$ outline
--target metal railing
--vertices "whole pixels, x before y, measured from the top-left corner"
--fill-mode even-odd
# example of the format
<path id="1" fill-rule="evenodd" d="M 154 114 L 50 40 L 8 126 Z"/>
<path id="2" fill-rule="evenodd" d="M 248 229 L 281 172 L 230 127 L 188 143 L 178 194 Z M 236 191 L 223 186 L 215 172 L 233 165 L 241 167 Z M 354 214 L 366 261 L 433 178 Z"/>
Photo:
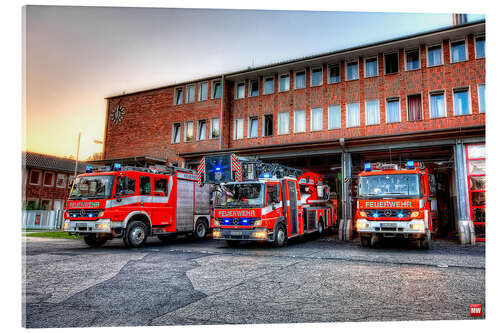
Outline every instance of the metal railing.
<path id="1" fill-rule="evenodd" d="M 54 230 L 61 229 L 63 217 L 63 210 L 53 210 L 49 211 L 45 210 L 22 210 L 22 228 L 24 229 L 28 228 L 33 229 L 41 229 Z"/>

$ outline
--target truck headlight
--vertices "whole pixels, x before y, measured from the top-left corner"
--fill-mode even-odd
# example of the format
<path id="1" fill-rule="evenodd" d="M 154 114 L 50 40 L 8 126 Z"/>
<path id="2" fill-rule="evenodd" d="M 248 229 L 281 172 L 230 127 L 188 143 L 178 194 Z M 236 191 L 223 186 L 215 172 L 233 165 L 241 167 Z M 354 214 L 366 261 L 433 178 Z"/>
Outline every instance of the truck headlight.
<path id="1" fill-rule="evenodd" d="M 221 231 L 218 229 L 214 229 L 212 233 L 213 238 L 220 238 L 221 236 Z"/>
<path id="2" fill-rule="evenodd" d="M 365 229 L 369 228 L 369 224 L 366 219 L 358 219 L 356 222 L 356 227 L 358 230 L 361 229 Z"/>
<path id="3" fill-rule="evenodd" d="M 98 213 L 98 217 L 103 217 L 104 215 L 104 211 L 102 211 Z"/>
<path id="4" fill-rule="evenodd" d="M 411 217 L 414 218 L 419 217 L 420 213 L 420 211 L 416 211 L 411 213 Z"/>
<path id="5" fill-rule="evenodd" d="M 262 224 L 262 220 L 260 219 L 256 219 L 254 223 L 254 226 L 261 226 Z"/>
<path id="6" fill-rule="evenodd" d="M 66 230 L 70 228 L 70 224 L 67 222 L 65 222 L 64 225 L 63 230 Z"/>
<path id="7" fill-rule="evenodd" d="M 255 238 L 262 239 L 266 239 L 268 235 L 266 229 L 262 229 L 264 230 L 258 230 L 254 232 L 253 233 L 253 237 Z"/>
<path id="8" fill-rule="evenodd" d="M 104 229 L 108 230 L 110 227 L 110 226 L 109 222 L 103 222 L 105 223 L 100 223 L 95 225 L 95 228 L 98 229 Z"/>
<path id="9" fill-rule="evenodd" d="M 361 217 L 366 217 L 367 215 L 365 211 L 360 211 L 359 213 Z"/>
<path id="10" fill-rule="evenodd" d="M 421 223 L 412 223 L 411 225 L 410 223 L 410 228 L 414 230 L 418 230 L 422 231 L 425 230 L 425 224 Z"/>
<path id="11" fill-rule="evenodd" d="M 215 219 L 214 220 L 213 225 L 215 226 L 219 226 L 220 224 L 219 220 Z"/>

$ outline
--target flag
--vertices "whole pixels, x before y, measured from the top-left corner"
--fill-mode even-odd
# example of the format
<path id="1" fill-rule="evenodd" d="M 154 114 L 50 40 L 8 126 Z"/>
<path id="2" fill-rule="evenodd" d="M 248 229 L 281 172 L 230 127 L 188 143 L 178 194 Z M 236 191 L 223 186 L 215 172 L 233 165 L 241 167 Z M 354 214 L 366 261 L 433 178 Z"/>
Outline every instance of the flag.
<path id="1" fill-rule="evenodd" d="M 205 172 L 205 158 L 202 158 L 199 165 L 198 164 L 197 171 L 197 181 L 200 185 L 200 186 L 202 185 L 202 181 L 203 175 Z"/>
<path id="2" fill-rule="evenodd" d="M 242 166 L 240 161 L 237 155 L 236 154 L 232 154 L 231 157 L 231 168 L 235 173 L 235 180 L 241 182 L 242 180 Z"/>

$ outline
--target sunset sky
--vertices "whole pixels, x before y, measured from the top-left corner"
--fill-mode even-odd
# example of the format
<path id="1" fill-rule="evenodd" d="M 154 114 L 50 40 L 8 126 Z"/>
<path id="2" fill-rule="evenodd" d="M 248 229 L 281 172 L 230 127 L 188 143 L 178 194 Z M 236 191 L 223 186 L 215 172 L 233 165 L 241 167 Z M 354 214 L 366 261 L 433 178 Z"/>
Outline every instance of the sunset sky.
<path id="1" fill-rule="evenodd" d="M 451 14 L 424 14 L 288 11 L 228 10 L 190 9 L 93 7 L 28 6 L 25 11 L 26 33 L 26 108 L 23 149 L 61 156 L 76 155 L 77 132 L 82 131 L 80 158 L 85 159 L 93 153 L 102 150 L 102 145 L 94 143 L 94 139 L 103 140 L 106 107 L 105 97 L 247 68 L 252 63 L 257 66 L 405 35 L 451 25 Z M 485 18 L 481 15 L 469 15 L 469 21 Z"/>

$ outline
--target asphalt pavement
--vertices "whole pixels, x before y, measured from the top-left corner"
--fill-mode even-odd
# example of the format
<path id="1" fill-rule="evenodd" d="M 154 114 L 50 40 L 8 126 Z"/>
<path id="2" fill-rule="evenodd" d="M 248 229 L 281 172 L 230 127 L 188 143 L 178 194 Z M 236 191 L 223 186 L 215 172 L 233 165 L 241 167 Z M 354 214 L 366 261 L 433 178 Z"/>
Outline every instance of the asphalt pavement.
<path id="1" fill-rule="evenodd" d="M 114 240 L 97 249 L 88 248 L 81 240 L 52 239 L 27 237 L 23 239 L 23 290 L 24 326 L 29 328 L 72 327 L 213 324 L 301 323 L 308 322 L 423 320 L 454 320 L 469 319 L 469 304 L 482 304 L 485 314 L 485 249 L 484 245 L 466 246 L 443 240 L 434 241 L 430 250 L 420 250 L 401 242 L 387 242 L 378 248 L 361 248 L 357 241 L 347 242 L 339 241 L 334 235 L 320 237 L 307 237 L 278 249 L 266 244 L 246 243 L 237 248 L 227 247 L 225 243 L 212 240 L 194 241 L 183 236 L 165 245 L 154 238 L 149 240 L 145 247 L 138 249 L 126 249 L 120 240 Z"/>

